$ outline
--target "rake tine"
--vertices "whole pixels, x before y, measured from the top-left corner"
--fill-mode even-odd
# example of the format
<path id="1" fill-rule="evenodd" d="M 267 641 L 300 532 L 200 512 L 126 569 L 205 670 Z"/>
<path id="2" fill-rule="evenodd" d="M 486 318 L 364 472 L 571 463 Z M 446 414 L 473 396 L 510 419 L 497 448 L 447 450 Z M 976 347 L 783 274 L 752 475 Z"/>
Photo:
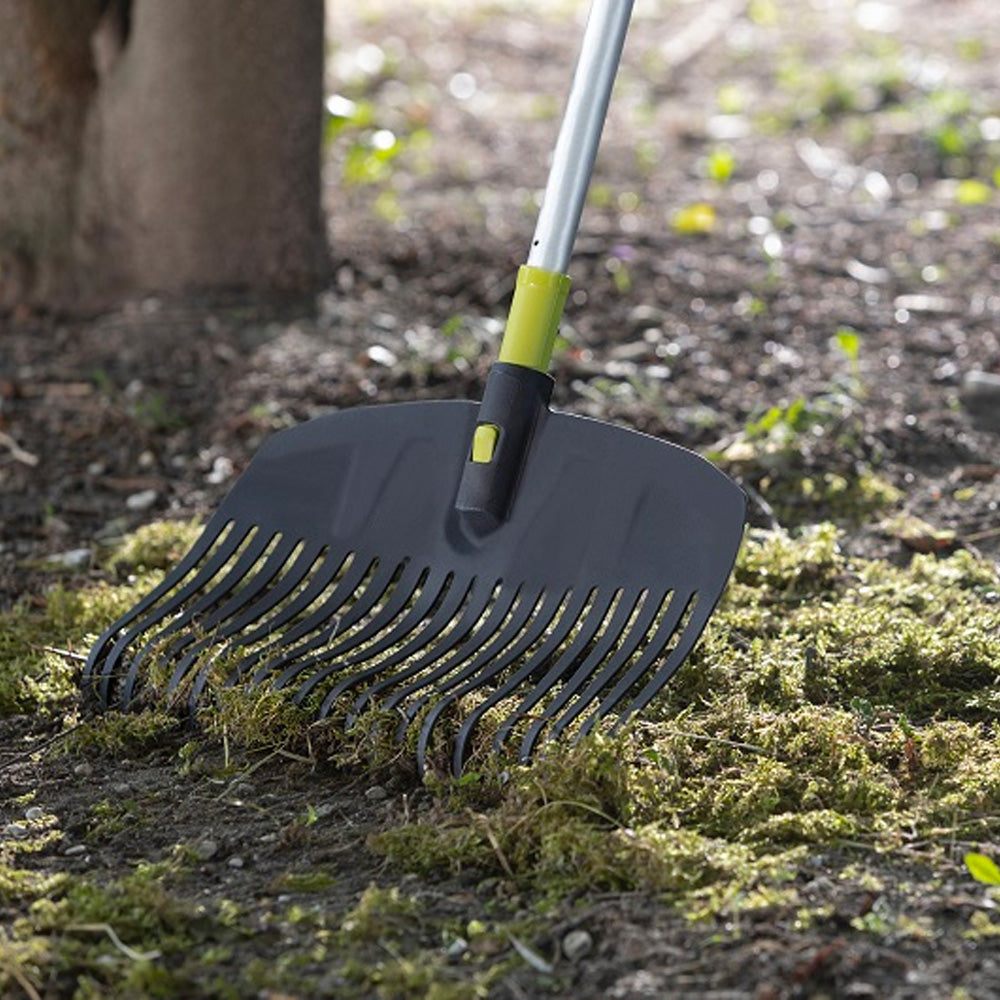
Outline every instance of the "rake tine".
<path id="1" fill-rule="evenodd" d="M 194 605 L 186 615 L 196 620 L 197 629 L 186 628 L 188 621 L 182 616 L 177 619 L 177 627 L 172 629 L 175 636 L 169 644 L 160 645 L 157 651 L 157 659 L 163 662 L 178 659 L 182 662 L 197 654 L 199 650 L 214 645 L 226 635 L 225 623 L 235 616 L 270 586 L 286 564 L 298 545 L 296 541 L 290 539 L 277 542 L 270 552 L 264 551 L 264 561 L 252 575 L 246 574 L 240 581 L 240 586 L 231 592 L 228 600 L 210 600 L 211 592 L 206 593 L 204 600 L 207 612 L 204 617 Z M 166 694 L 171 693 L 177 685 L 172 680 L 168 685 Z"/>
<path id="2" fill-rule="evenodd" d="M 617 732 L 634 714 L 642 710 L 657 693 L 664 687 L 692 650 L 705 627 L 714 609 L 715 602 L 697 600 L 689 619 L 678 640 L 661 667 L 655 673 L 628 707 L 615 722 L 612 731 Z"/>
<path id="3" fill-rule="evenodd" d="M 276 641 L 282 652 L 271 660 L 268 649 L 259 651 L 237 666 L 233 675 L 243 677 L 249 672 L 247 661 L 251 661 L 255 668 L 249 683 L 256 686 L 289 663 L 328 641 L 332 632 L 339 631 L 340 623 L 337 613 L 359 590 L 367 585 L 378 570 L 378 559 L 356 555 L 346 572 L 338 579 L 334 576 L 315 598 L 324 598 L 317 606 Z"/>
<path id="4" fill-rule="evenodd" d="M 426 567 L 421 568 L 405 559 L 397 569 L 400 577 L 391 586 L 388 599 L 362 627 L 343 639 L 344 645 L 337 644 L 336 650 L 339 655 L 350 654 L 353 660 L 360 648 L 364 647 L 364 659 L 369 657 L 369 650 L 376 644 L 372 641 L 385 632 L 383 639 L 394 631 L 404 619 L 404 612 L 415 602 L 430 578 L 432 572 Z"/>
<path id="5" fill-rule="evenodd" d="M 497 631 L 485 642 L 479 643 L 465 654 L 458 652 L 451 660 L 457 665 L 464 664 L 457 673 L 448 674 L 453 667 L 441 665 L 434 674 L 422 679 L 419 688 L 426 688 L 433 683 L 433 690 L 427 691 L 407 707 L 405 714 L 412 720 L 429 698 L 445 694 L 471 677 L 475 676 L 475 687 L 483 686 L 491 676 L 513 661 L 507 658 L 511 644 L 520 645 L 519 638 L 532 621 L 540 615 L 546 603 L 546 594 L 540 591 L 531 596 L 519 595 L 508 616 Z M 400 697 L 405 700 L 407 695 L 400 691 Z M 436 683 L 438 678 L 442 678 L 441 683 Z"/>
<path id="6" fill-rule="evenodd" d="M 305 587 L 275 614 L 244 635 L 240 645 L 249 646 L 260 640 L 275 636 L 277 641 L 284 642 L 291 633 L 281 631 L 287 625 L 294 622 L 312 606 L 341 574 L 346 577 L 356 560 L 353 552 L 345 552 L 341 557 L 332 557 L 324 546 L 317 558 L 318 569 L 309 576 Z M 231 683 L 248 673 L 267 655 L 267 648 L 248 653 L 234 668 Z"/>
<path id="7" fill-rule="evenodd" d="M 506 698 L 538 670 L 537 663 L 544 662 L 558 650 L 595 594 L 592 590 L 589 595 L 574 596 L 568 591 L 556 613 L 544 627 L 553 629 L 522 666 L 490 693 L 486 699 L 471 710 L 463 722 L 455 738 L 453 753 L 453 771 L 456 775 L 461 773 L 466 754 L 466 744 L 479 722 L 489 711 Z M 459 697 L 473 690 L 475 680 L 471 680 L 457 693 Z M 502 743 L 494 738 L 494 751 L 499 751 Z"/>
<path id="8" fill-rule="evenodd" d="M 385 700 L 384 708 L 391 711 L 412 696 L 434 684 L 472 656 L 484 662 L 495 648 L 502 649 L 523 627 L 524 607 L 533 605 L 532 598 L 523 598 L 521 590 L 513 590 L 508 600 L 501 590 L 502 601 L 499 596 L 487 613 L 461 642 L 445 651 L 446 655 L 436 656 L 432 662 L 441 661 L 429 673 L 417 676 L 412 682 L 397 690 Z M 429 692 L 401 711 L 406 721 L 399 733 L 401 739 L 405 729 L 433 693 Z"/>
<path id="9" fill-rule="evenodd" d="M 199 639 L 185 656 L 189 657 L 214 643 L 237 636 L 241 645 L 245 644 L 249 628 L 260 621 L 290 595 L 306 579 L 324 549 L 319 546 L 306 547 L 300 543 L 301 549 L 289 565 L 287 556 L 275 566 L 263 565 L 255 578 L 253 590 L 242 588 L 234 595 L 233 599 L 211 616 L 210 620 L 200 623 L 202 627 L 214 625 L 210 634 Z M 276 561 L 284 554 L 284 550 L 275 550 L 267 562 Z M 294 544 L 290 554 L 295 552 Z"/>
<path id="10" fill-rule="evenodd" d="M 160 623 L 216 577 L 242 545 L 247 542 L 254 530 L 251 525 L 240 531 L 234 526 L 200 566 L 195 574 L 182 583 L 190 573 L 181 573 L 181 567 L 169 574 L 154 592 L 161 598 L 150 607 L 151 602 L 144 602 L 146 614 L 144 618 L 133 614 L 128 616 L 130 624 L 126 629 L 112 627 L 117 638 L 112 648 L 105 658 L 99 695 L 102 704 L 109 704 L 110 690 L 115 669 L 128 647 L 143 633 Z"/>
<path id="11" fill-rule="evenodd" d="M 542 592 L 534 601 L 527 619 L 516 621 L 516 633 L 508 639 L 501 633 L 487 645 L 456 674 L 447 678 L 432 691 L 425 694 L 407 709 L 408 722 L 412 720 L 423 705 L 432 697 L 440 698 L 423 720 L 417 746 L 418 765 L 422 770 L 426 750 L 433 727 L 445 707 L 472 691 L 478 690 L 487 685 L 533 646 L 550 626 L 569 597 L 568 592 L 562 600 L 555 601 L 549 592 Z M 503 645 L 496 654 L 490 648 L 502 639 Z M 509 625 L 503 632 L 513 631 Z"/>
<path id="12" fill-rule="evenodd" d="M 556 644 L 551 654 L 557 657 L 542 677 L 537 679 L 531 689 L 508 719 L 501 724 L 494 739 L 494 746 L 499 751 L 519 719 L 529 715 L 535 707 L 586 652 L 588 647 L 609 623 L 609 619 L 622 601 L 620 591 L 611 592 L 598 606 L 598 595 L 595 589 L 589 597 L 589 613 L 579 618 L 579 630 L 560 651 L 561 642 Z M 577 623 L 570 620 L 567 635 Z M 534 677 L 537 673 L 537 668 L 533 668 L 527 676 Z"/>
<path id="13" fill-rule="evenodd" d="M 689 613 L 697 600 L 696 594 L 692 592 L 681 598 L 676 596 L 667 613 L 657 625 L 654 633 L 642 649 L 638 657 L 580 727 L 579 736 L 584 737 L 603 718 L 612 711 L 641 679 L 648 668 L 664 657 L 668 659 L 673 655 L 673 650 L 667 653 L 667 649 L 675 635 L 679 644 L 684 641 L 685 634 L 690 637 L 685 647 L 689 651 L 699 633 L 691 630 L 691 617 Z M 579 699 L 585 703 L 593 700 L 594 694 L 588 698 L 586 694 Z M 617 732 L 623 720 L 617 719 L 613 728 Z M 678 631 L 687 616 L 687 624 Z"/>
<path id="14" fill-rule="evenodd" d="M 122 703 L 126 707 L 131 703 L 136 682 L 142 665 L 150 654 L 158 651 L 169 637 L 196 624 L 198 616 L 220 603 L 240 583 L 272 542 L 274 536 L 268 537 L 262 532 L 257 532 L 237 555 L 234 563 L 216 584 L 200 593 L 193 603 L 187 604 L 165 625 L 153 634 L 131 659 L 128 671 L 122 683 Z M 163 621 L 162 613 L 157 615 L 156 622 Z"/>
<path id="15" fill-rule="evenodd" d="M 201 655 L 213 646 L 217 646 L 212 662 L 248 644 L 251 634 L 267 634 L 273 619 L 260 620 L 286 598 L 306 579 L 322 553 L 322 547 L 303 547 L 294 561 L 272 586 L 276 573 L 271 573 L 269 579 L 259 581 L 261 585 L 254 588 L 255 593 L 263 592 L 248 608 L 245 601 L 236 601 L 243 591 L 224 609 L 218 612 L 219 624 L 211 632 L 189 646 L 179 661 L 167 688 L 168 695 L 177 689 L 185 676 Z M 205 681 L 205 670 L 201 669 L 192 683 L 188 708 L 194 711 Z M 255 621 L 259 623 L 252 633 L 246 631 Z"/>
<path id="16" fill-rule="evenodd" d="M 521 598 L 498 631 L 484 644 L 479 643 L 467 654 L 458 653 L 433 673 L 446 676 L 441 684 L 435 684 L 430 675 L 409 686 L 411 692 L 423 690 L 402 712 L 403 718 L 397 729 L 397 741 L 403 741 L 406 731 L 423 708 L 436 696 L 440 697 L 421 724 L 421 730 L 418 736 L 418 766 L 422 772 L 425 753 L 431 730 L 436 720 L 447 706 L 453 703 L 470 684 L 468 677 L 474 677 L 470 687 L 476 690 L 512 662 L 509 657 L 512 643 L 517 647 L 523 639 L 523 633 L 534 617 L 536 628 L 539 610 L 545 603 L 544 592 L 531 597 Z M 447 676 L 454 664 L 467 664 L 456 674 Z M 544 622 L 525 647 L 530 646 L 544 628 Z M 405 692 L 398 692 L 398 699 L 406 698 Z M 460 691 L 451 690 L 461 684 Z"/>
<path id="17" fill-rule="evenodd" d="M 220 544 L 230 532 L 225 529 L 234 530 L 233 522 L 223 521 L 221 531 L 223 538 L 219 538 L 220 530 L 212 531 L 214 520 L 199 536 L 192 547 L 161 583 L 151 590 L 125 614 L 118 619 L 101 634 L 91 651 L 83 670 L 83 683 L 85 691 L 90 689 L 96 665 L 101 658 L 104 648 L 127 626 L 142 615 L 168 593 L 196 567 L 215 544 Z"/>
<path id="18" fill-rule="evenodd" d="M 669 591 L 657 601 L 648 594 L 640 612 L 621 638 L 621 643 L 599 672 L 594 676 L 565 712 L 557 720 L 554 714 L 568 699 L 560 698 L 561 704 L 557 705 L 555 700 L 546 710 L 553 722 L 548 739 L 558 739 L 561 734 L 587 707 L 616 676 L 643 645 L 644 639 L 658 617 L 662 615 L 661 625 L 668 636 L 673 633 L 683 616 L 691 595 L 680 596 L 674 591 Z M 567 687 L 570 694 L 579 689 L 578 677 L 574 679 Z M 614 703 L 609 695 L 608 704 Z M 586 675 L 579 680 L 587 680 Z"/>
<path id="19" fill-rule="evenodd" d="M 359 694 L 352 705 L 345 723 L 347 729 L 351 728 L 365 708 L 382 692 L 418 674 L 428 666 L 451 652 L 474 628 L 488 608 L 496 604 L 493 588 L 480 587 L 477 595 L 477 581 L 473 579 L 462 595 L 461 604 L 446 617 L 439 612 L 435 615 L 436 621 L 408 648 L 391 657 L 397 663 L 404 663 L 416 656 L 409 664 L 390 676 L 380 679 Z M 386 661 L 379 665 L 379 673 L 383 672 Z M 330 701 L 328 696 L 324 701 L 324 709 Z"/>
<path id="20" fill-rule="evenodd" d="M 364 627 L 350 637 L 351 642 L 341 651 L 351 654 L 344 662 L 353 664 L 370 661 L 385 650 L 397 644 L 423 620 L 445 592 L 450 583 L 450 574 L 444 571 L 437 573 L 425 566 L 419 573 L 413 565 L 412 571 L 401 577 L 390 599 Z M 315 662 L 323 662 L 327 657 L 321 654 Z"/>
<path id="21" fill-rule="evenodd" d="M 310 677 L 296 693 L 293 700 L 297 703 L 304 701 L 316 686 L 332 674 L 352 665 L 371 663 L 387 650 L 402 643 L 404 639 L 421 625 L 433 626 L 440 622 L 430 634 L 431 639 L 443 628 L 461 605 L 464 598 L 461 589 L 454 585 L 454 577 L 451 573 L 430 571 L 414 602 L 393 628 L 369 647 L 343 661 L 330 664 Z M 331 705 L 346 691 L 369 680 L 409 655 L 412 643 L 397 648 L 394 654 L 343 679 L 324 698 L 325 711 L 321 708 L 321 717 L 327 713 Z M 310 666 L 326 661 L 321 654 L 308 662 Z M 450 593 L 451 601 L 445 601 Z"/>
<path id="22" fill-rule="evenodd" d="M 354 603 L 349 611 L 340 617 L 338 625 L 339 636 L 321 654 L 324 658 L 343 655 L 354 649 L 372 635 L 387 627 L 412 597 L 415 584 L 422 574 L 419 568 L 407 559 L 393 568 L 388 580 L 384 580 L 385 574 L 376 574 L 360 598 Z M 284 688 L 307 668 L 308 661 L 296 661 L 289 666 L 271 683 L 275 690 Z M 363 626 L 353 633 L 349 633 L 384 597 L 385 603 Z"/>
<path id="23" fill-rule="evenodd" d="M 568 664 L 559 671 L 559 677 L 566 672 L 567 666 L 575 667 L 573 677 L 565 683 L 561 691 L 543 711 L 542 716 L 531 724 L 523 738 L 518 758 L 523 762 L 529 759 L 542 730 L 551 720 L 553 711 L 569 700 L 573 691 L 604 659 L 611 651 L 631 617 L 637 605 L 642 599 L 641 593 L 627 599 L 623 593 L 602 633 L 579 665 Z M 540 699 L 540 695 L 531 697 L 525 701 L 532 705 Z M 523 709 L 519 706 L 519 715 Z"/>
<path id="24" fill-rule="evenodd" d="M 300 562 L 307 564 L 305 573 L 300 576 L 288 573 L 288 588 L 280 587 L 283 592 L 279 600 L 285 600 L 305 579 L 306 585 L 273 615 L 263 619 L 249 611 L 240 619 L 246 619 L 248 624 L 255 620 L 259 623 L 249 631 L 238 629 L 239 622 L 234 622 L 227 634 L 238 636 L 211 659 L 214 663 L 219 655 L 251 646 L 257 642 L 275 636 L 276 643 L 282 639 L 280 629 L 314 603 L 346 565 L 353 554 L 347 553 L 339 559 L 330 559 L 328 550 L 324 546 L 310 553 L 303 552 Z M 262 659 L 274 645 L 255 651 L 243 657 L 232 669 L 223 686 L 232 687 Z M 198 672 L 192 681 L 189 697 L 189 710 L 195 710 L 211 674 L 211 663 L 207 663 Z M 269 594 L 262 600 L 262 604 L 268 600 Z"/>

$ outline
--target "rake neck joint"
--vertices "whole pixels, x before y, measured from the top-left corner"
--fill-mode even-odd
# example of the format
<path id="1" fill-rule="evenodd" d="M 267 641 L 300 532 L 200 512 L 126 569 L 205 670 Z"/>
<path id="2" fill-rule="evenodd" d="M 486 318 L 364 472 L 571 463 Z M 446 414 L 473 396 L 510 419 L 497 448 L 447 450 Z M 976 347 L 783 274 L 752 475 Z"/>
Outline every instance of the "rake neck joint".
<path id="1" fill-rule="evenodd" d="M 477 416 L 476 426 L 466 459 L 455 505 L 473 531 L 480 536 L 493 531 L 507 519 L 529 450 L 536 431 L 547 413 L 554 382 L 546 373 L 521 365 L 497 361 L 491 368 Z"/>

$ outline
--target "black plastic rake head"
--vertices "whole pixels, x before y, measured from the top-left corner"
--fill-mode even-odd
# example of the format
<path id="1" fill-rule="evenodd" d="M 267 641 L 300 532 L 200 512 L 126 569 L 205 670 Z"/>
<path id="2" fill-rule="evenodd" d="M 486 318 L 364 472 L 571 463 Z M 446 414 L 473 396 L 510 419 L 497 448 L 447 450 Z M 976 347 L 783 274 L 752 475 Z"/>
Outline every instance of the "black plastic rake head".
<path id="1" fill-rule="evenodd" d="M 418 760 L 423 767 L 435 728 L 452 724 L 452 768 L 460 772 L 478 726 L 489 716 L 495 747 L 518 737 L 520 758 L 569 729 L 582 734 L 613 712 L 618 726 L 648 705 L 691 651 L 724 588 L 742 537 L 746 501 L 739 487 L 690 451 L 631 431 L 549 410 L 552 381 L 545 373 L 568 288 L 567 266 L 632 5 L 630 0 L 594 0 L 527 265 L 520 270 L 498 362 L 491 370 L 483 401 L 398 404 L 337 413 L 278 434 L 263 447 L 184 560 L 156 588 L 98 639 L 85 666 L 84 687 L 103 705 L 130 707 L 156 696 L 195 705 L 218 685 L 270 685 L 324 716 L 343 712 L 349 726 L 368 708 L 398 712 L 397 736 L 416 726 Z"/>
<path id="2" fill-rule="evenodd" d="M 613 712 L 618 725 L 637 712 L 663 687 L 694 645 L 725 585 L 741 540 L 745 506 L 743 492 L 705 460 L 679 447 L 618 427 L 539 408 L 519 485 L 505 522 L 485 533 L 474 514 L 457 509 L 480 405 L 458 401 L 409 403 L 358 409 L 323 417 L 274 436 L 250 464 L 188 555 L 155 590 L 105 632 L 94 647 L 86 667 L 85 687 L 104 705 L 133 706 L 150 697 L 183 695 L 194 707 L 210 681 L 290 689 L 295 700 L 317 705 L 320 717 L 345 707 L 349 722 L 370 705 L 398 711 L 401 735 L 411 723 L 419 725 L 418 754 L 422 765 L 431 733 L 448 708 L 473 691 L 484 695 L 453 732 L 453 769 L 460 772 L 475 727 L 488 712 L 505 712 L 495 736 L 497 747 L 518 727 L 523 760 L 543 738 L 556 737 L 579 718 L 582 732 Z"/>

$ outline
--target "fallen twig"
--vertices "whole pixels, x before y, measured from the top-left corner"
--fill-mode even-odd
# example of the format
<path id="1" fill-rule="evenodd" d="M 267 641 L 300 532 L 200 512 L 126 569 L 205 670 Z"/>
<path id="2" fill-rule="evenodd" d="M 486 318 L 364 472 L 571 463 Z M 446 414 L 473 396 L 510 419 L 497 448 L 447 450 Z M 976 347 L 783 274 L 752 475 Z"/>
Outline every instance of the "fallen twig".
<path id="1" fill-rule="evenodd" d="M 7 433 L 0 431 L 0 447 L 6 448 L 10 453 L 12 458 L 17 461 L 30 467 L 36 467 L 39 463 L 39 457 L 24 449 Z"/>
<path id="2" fill-rule="evenodd" d="M 116 949 L 133 961 L 152 961 L 163 956 L 160 950 L 145 952 L 138 952 L 123 943 L 111 925 L 106 923 L 94 923 L 92 924 L 71 924 L 66 927 L 66 932 L 89 933 L 102 933 L 107 935 Z"/>

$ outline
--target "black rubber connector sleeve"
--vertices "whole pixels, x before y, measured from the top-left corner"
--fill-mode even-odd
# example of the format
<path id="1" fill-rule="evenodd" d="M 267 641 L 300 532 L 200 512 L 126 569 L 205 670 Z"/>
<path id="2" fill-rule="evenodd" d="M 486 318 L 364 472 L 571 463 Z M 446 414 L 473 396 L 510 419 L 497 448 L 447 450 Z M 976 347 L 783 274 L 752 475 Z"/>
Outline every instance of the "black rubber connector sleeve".
<path id="1" fill-rule="evenodd" d="M 471 439 L 455 505 L 472 528 L 480 534 L 495 530 L 508 516 L 536 428 L 547 413 L 554 383 L 549 375 L 524 366 L 498 362 L 491 367 L 478 413 L 477 425 L 490 424 L 499 428 L 499 435 L 490 462 L 473 462 Z"/>

